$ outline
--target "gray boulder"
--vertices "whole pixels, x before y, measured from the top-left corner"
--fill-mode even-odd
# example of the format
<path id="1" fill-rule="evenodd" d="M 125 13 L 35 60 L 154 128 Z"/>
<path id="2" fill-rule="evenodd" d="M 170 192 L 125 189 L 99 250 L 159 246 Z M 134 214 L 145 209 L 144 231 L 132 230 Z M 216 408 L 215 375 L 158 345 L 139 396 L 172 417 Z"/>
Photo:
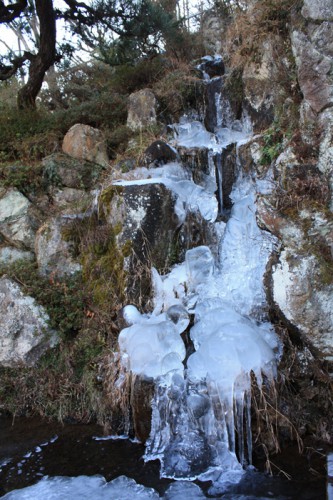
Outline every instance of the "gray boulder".
<path id="1" fill-rule="evenodd" d="M 81 266 L 73 257 L 74 245 L 71 239 L 68 229 L 73 223 L 73 219 L 64 217 L 56 217 L 49 220 L 41 226 L 36 236 L 35 250 L 39 271 L 41 275 L 46 275 L 54 273 L 59 276 L 70 275 L 81 270 Z"/>
<path id="2" fill-rule="evenodd" d="M 39 306 L 32 297 L 24 295 L 18 284 L 4 277 L 0 278 L 0 365 L 10 367 L 18 365 L 33 365 L 47 348 L 52 347 L 56 342 L 56 338 L 55 334 L 49 331 L 47 323 L 48 317 L 43 307 Z"/>
<path id="3" fill-rule="evenodd" d="M 14 188 L 13 188 L 0 192 L 0 236 L 11 245 L 24 249 L 33 249 L 34 245 L 35 234 L 38 227 L 38 222 L 35 211 L 31 203 L 21 192 Z"/>
<path id="4" fill-rule="evenodd" d="M 154 93 L 149 89 L 143 89 L 131 94 L 129 97 L 128 106 L 128 110 L 127 125 L 130 129 L 135 130 L 139 130 L 146 127 L 156 124 L 156 99 Z"/>

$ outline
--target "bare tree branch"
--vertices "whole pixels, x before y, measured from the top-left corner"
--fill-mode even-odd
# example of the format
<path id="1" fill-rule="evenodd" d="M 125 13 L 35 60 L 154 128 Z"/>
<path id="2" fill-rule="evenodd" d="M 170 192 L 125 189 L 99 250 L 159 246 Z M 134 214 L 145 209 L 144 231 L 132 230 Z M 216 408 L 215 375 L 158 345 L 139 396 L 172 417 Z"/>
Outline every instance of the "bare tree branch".
<path id="1" fill-rule="evenodd" d="M 4 5 L 4 1 L 0 0 L 0 24 L 3 23 L 7 23 L 15 19 L 20 16 L 27 6 L 27 0 L 20 0 L 15 3 L 11 4 L 7 6 Z"/>

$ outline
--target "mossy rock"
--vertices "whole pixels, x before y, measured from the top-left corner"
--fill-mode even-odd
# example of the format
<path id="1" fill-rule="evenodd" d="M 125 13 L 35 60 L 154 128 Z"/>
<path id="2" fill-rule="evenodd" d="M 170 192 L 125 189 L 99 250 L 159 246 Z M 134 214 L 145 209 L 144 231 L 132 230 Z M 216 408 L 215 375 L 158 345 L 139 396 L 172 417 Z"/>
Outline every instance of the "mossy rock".
<path id="1" fill-rule="evenodd" d="M 90 189 L 95 186 L 103 170 L 103 166 L 84 160 L 78 160 L 62 153 L 55 153 L 43 159 L 43 175 L 46 183 L 52 186 L 73 188 L 76 189 Z"/>

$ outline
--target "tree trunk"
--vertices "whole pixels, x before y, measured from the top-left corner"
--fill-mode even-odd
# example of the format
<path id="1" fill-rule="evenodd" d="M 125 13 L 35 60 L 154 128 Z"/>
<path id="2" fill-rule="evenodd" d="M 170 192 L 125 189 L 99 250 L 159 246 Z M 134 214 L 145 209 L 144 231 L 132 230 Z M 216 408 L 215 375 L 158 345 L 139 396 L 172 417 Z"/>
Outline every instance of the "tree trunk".
<path id="1" fill-rule="evenodd" d="M 38 53 L 35 55 L 31 54 L 29 58 L 30 61 L 28 81 L 18 93 L 18 105 L 19 109 L 35 108 L 37 96 L 42 86 L 45 74 L 49 68 L 56 60 L 56 22 L 54 9 L 52 0 L 35 0 L 36 10 L 40 25 L 40 43 Z"/>

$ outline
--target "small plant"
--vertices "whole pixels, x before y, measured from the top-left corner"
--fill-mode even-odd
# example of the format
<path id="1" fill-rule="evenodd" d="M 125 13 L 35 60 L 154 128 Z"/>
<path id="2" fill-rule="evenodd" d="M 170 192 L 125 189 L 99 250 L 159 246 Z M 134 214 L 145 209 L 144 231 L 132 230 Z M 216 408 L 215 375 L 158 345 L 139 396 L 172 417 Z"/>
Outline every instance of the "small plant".
<path id="1" fill-rule="evenodd" d="M 272 127 L 267 130 L 263 137 L 264 145 L 262 149 L 261 154 L 260 164 L 264 166 L 269 165 L 276 159 L 282 150 L 284 136 L 278 124 L 274 123 Z"/>

